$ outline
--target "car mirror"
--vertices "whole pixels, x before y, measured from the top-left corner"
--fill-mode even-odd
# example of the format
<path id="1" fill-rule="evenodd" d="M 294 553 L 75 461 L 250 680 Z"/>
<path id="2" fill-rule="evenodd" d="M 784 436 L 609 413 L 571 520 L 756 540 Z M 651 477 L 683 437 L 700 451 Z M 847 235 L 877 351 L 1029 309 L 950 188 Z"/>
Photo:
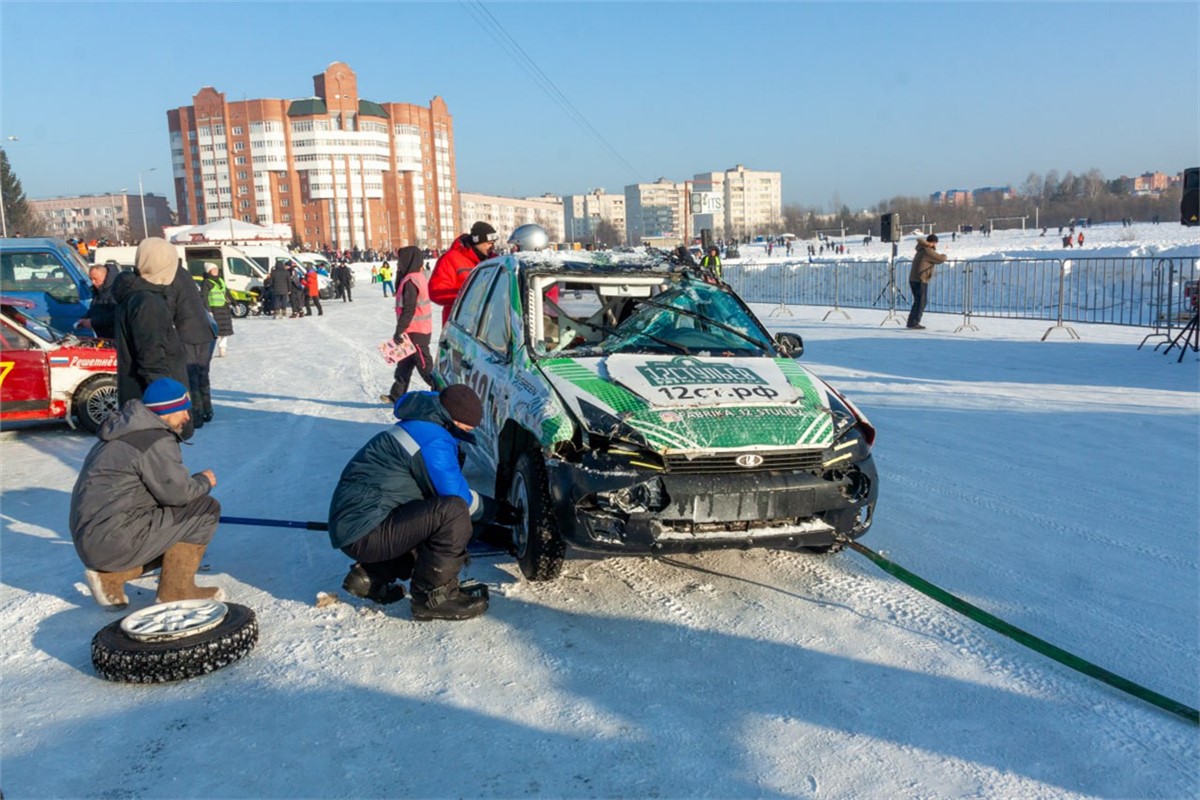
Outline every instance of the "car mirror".
<path id="1" fill-rule="evenodd" d="M 781 332 L 776 334 L 774 338 L 777 345 L 783 352 L 786 356 L 796 359 L 800 358 L 804 352 L 804 346 L 802 338 L 799 334 L 788 332 Z"/>

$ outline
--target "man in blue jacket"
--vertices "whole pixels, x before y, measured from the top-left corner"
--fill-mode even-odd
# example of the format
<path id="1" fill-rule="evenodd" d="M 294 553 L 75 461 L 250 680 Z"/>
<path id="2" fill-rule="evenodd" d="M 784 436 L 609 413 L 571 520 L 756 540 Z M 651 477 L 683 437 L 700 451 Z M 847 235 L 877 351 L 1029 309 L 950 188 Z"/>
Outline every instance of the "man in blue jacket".
<path id="1" fill-rule="evenodd" d="M 404 598 L 404 588 L 395 582 L 411 577 L 412 613 L 415 620 L 464 620 L 484 614 L 488 606 L 487 598 L 462 593 L 457 579 L 472 535 L 472 520 L 480 520 L 496 506 L 470 489 L 458 463 L 459 441 L 473 442 L 471 431 L 483 418 L 480 397 L 467 385 L 457 384 L 436 392 L 409 392 L 400 397 L 393 410 L 400 423 L 370 439 L 345 466 L 333 495 L 329 512 L 330 544 L 356 560 L 342 586 L 351 594 L 385 604 Z"/>

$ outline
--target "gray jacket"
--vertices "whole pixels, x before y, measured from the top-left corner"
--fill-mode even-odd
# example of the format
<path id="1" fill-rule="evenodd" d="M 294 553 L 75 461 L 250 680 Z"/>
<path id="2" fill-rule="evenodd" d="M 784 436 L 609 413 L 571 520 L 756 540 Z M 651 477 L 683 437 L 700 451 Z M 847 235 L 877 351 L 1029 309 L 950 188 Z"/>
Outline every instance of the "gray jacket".
<path id="1" fill-rule="evenodd" d="M 130 553 L 154 531 L 173 527 L 176 521 L 169 508 L 185 506 L 194 499 L 209 493 L 211 486 L 203 474 L 189 475 L 183 464 L 179 439 L 160 417 L 147 409 L 140 399 L 126 401 L 119 414 L 110 415 L 98 433 L 99 439 L 86 458 L 72 492 L 69 516 L 69 527 L 78 553 L 84 564 L 94 569 L 111 569 L 113 556 Z"/>

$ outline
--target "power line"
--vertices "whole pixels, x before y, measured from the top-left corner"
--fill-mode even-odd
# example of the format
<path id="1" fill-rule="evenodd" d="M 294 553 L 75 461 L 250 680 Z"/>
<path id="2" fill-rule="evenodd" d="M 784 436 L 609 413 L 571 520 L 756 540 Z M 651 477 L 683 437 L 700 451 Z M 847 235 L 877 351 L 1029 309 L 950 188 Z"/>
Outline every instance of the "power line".
<path id="1" fill-rule="evenodd" d="M 489 35 L 497 29 L 504 38 L 492 37 L 506 50 L 509 55 L 543 91 L 573 120 L 618 160 L 640 181 L 644 181 L 643 176 L 601 133 L 556 85 L 553 81 L 524 50 L 480 0 L 460 0 L 460 4 Z"/>

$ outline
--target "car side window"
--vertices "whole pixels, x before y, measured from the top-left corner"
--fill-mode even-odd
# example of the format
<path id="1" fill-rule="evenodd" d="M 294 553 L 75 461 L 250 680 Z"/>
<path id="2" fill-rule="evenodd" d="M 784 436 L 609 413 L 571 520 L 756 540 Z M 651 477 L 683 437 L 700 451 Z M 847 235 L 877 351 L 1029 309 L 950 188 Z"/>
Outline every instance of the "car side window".
<path id="1" fill-rule="evenodd" d="M 256 272 L 253 267 L 243 259 L 236 257 L 227 257 L 227 263 L 230 273 L 237 276 L 252 278 L 256 276 Z"/>
<path id="2" fill-rule="evenodd" d="M 509 281 L 506 274 L 501 272 L 501 278 L 495 281 L 495 286 L 483 310 L 483 319 L 478 335 L 479 340 L 492 350 L 507 356 L 509 352 L 510 333 L 509 324 L 510 315 L 509 310 L 510 302 Z"/>
<path id="3" fill-rule="evenodd" d="M 490 285 L 497 271 L 495 267 L 478 270 L 474 270 L 468 278 L 467 284 L 463 288 L 457 303 L 454 323 L 468 332 L 474 335 L 478 327 L 480 314 Z"/>

